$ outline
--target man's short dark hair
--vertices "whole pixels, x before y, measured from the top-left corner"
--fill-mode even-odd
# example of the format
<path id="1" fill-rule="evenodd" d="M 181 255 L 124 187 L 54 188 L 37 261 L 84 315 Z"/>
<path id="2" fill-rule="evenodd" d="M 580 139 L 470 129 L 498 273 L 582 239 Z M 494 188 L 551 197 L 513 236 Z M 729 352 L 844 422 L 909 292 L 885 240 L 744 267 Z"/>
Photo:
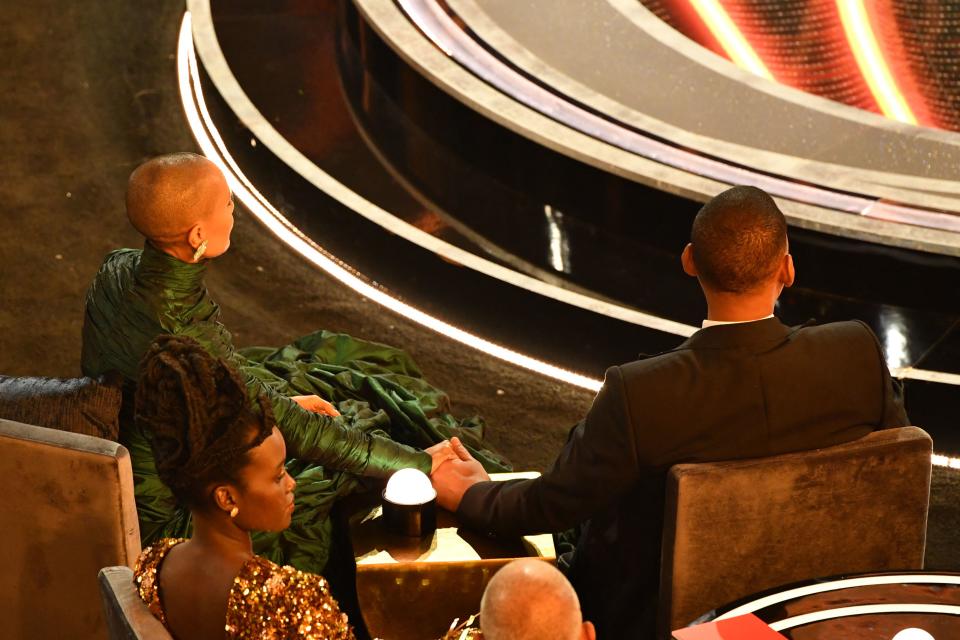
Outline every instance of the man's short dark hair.
<path id="1" fill-rule="evenodd" d="M 783 214 L 770 196 L 759 188 L 748 186 L 737 186 L 720 193 L 702 207 L 694 220 L 691 233 L 691 242 L 693 246 L 693 260 L 702 282 L 714 290 L 727 292 L 742 293 L 753 290 L 773 275 L 787 249 L 787 225 Z"/>

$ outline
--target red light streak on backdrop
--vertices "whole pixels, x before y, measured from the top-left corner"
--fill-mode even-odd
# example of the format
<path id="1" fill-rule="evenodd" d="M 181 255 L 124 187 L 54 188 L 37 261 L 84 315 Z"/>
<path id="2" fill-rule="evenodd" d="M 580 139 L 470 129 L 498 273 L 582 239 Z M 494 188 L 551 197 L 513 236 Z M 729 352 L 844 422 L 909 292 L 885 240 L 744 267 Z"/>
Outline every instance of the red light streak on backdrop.
<path id="1" fill-rule="evenodd" d="M 876 113 L 890 113 L 889 105 L 882 109 L 875 94 L 876 78 L 871 77 L 873 91 L 859 64 L 838 11 L 838 0 L 717 0 L 719 4 L 776 80 L 803 91 Z M 868 17 L 867 27 L 875 38 L 881 57 L 892 77 L 893 92 L 900 93 L 919 124 L 955 130 L 960 129 L 960 3 L 923 0 L 861 0 L 860 4 Z M 642 0 L 646 7 L 677 30 L 711 51 L 728 58 L 713 28 L 704 22 L 691 0 Z"/>

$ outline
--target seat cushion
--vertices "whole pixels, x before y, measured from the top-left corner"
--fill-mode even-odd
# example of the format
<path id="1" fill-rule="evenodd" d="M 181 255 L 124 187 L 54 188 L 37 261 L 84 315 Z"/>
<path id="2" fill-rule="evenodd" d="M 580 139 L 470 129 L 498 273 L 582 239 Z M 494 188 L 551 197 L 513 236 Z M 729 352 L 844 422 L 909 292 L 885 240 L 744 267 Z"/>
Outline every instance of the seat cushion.
<path id="1" fill-rule="evenodd" d="M 89 378 L 69 378 L 19 377 L 0 376 L 0 418 L 40 426 L 89 435 L 115 441 L 119 431 L 119 416 L 122 398 L 119 377 L 100 380 Z"/>
<path id="2" fill-rule="evenodd" d="M 792 583 L 833 576 L 886 571 L 916 571 L 923 567 L 931 468 L 932 440 L 916 426 L 876 431 L 856 441 L 821 449 L 756 459 L 673 465 L 668 476 L 661 567 L 661 637 L 669 637 L 669 631 L 684 626 L 706 612 L 752 594 Z"/>

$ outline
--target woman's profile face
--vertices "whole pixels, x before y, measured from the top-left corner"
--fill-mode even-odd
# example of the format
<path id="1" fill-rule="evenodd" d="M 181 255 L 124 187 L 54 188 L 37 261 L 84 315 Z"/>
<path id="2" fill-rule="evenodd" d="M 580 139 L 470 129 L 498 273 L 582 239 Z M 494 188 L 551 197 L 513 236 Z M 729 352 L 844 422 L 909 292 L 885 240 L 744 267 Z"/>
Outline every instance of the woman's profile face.
<path id="1" fill-rule="evenodd" d="M 235 519 L 236 524 L 245 530 L 278 531 L 286 529 L 290 523 L 293 511 L 295 481 L 287 472 L 285 467 L 286 457 L 285 442 L 279 429 L 275 425 L 270 436 L 249 452 L 247 465 L 242 468 L 239 474 L 243 486 L 239 488 L 237 500 L 238 513 Z"/>
<path id="2" fill-rule="evenodd" d="M 226 252 L 230 245 L 230 238 L 234 223 L 234 199 L 227 182 L 220 171 L 214 168 L 207 180 L 209 181 L 208 192 L 210 200 L 209 205 L 209 212 L 202 222 L 208 244 L 204 255 L 208 258 L 215 258 Z"/>

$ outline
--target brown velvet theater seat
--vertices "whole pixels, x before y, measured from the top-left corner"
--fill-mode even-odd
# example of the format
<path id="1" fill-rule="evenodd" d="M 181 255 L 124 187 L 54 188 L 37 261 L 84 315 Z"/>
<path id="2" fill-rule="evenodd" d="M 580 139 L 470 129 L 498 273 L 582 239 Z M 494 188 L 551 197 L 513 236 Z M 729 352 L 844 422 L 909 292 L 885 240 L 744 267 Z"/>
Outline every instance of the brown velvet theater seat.
<path id="1" fill-rule="evenodd" d="M 133 573 L 128 566 L 105 567 L 99 572 L 100 587 L 110 640 L 172 640 L 172 637 L 160 621 L 155 618 L 139 596 L 133 582 Z"/>
<path id="2" fill-rule="evenodd" d="M 741 461 L 675 465 L 671 468 L 667 483 L 661 571 L 658 638 L 670 638 L 669 631 L 684 626 L 713 609 L 764 590 L 804 580 L 836 575 L 893 570 L 917 570 L 923 567 L 931 469 L 932 440 L 924 431 L 914 426 L 875 432 L 857 441 L 819 450 Z"/>
<path id="3" fill-rule="evenodd" d="M 91 436 L 0 420 L 0 568 L 0 635 L 6 640 L 46 638 L 103 639 L 106 633 L 96 575 L 102 567 L 134 564 L 140 550 L 138 521 L 133 496 L 133 481 L 128 451 L 119 444 Z"/>

